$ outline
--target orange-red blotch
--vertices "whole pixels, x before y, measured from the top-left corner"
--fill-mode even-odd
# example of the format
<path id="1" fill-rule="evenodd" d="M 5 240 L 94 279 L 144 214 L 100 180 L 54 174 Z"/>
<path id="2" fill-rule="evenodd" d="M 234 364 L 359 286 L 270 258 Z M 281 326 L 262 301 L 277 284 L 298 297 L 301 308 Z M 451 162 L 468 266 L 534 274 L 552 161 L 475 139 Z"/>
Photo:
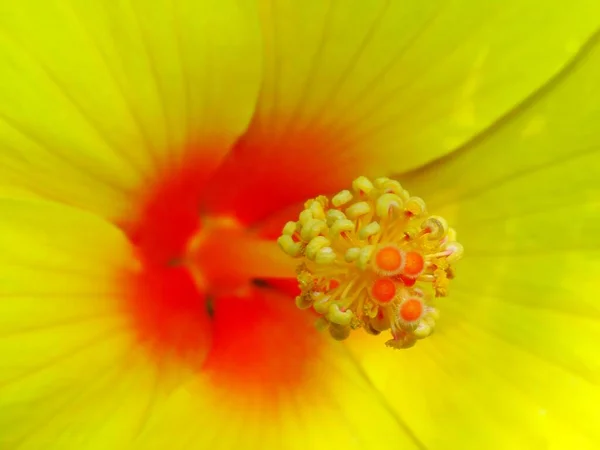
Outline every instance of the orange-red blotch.
<path id="1" fill-rule="evenodd" d="M 338 280 L 332 279 L 329 283 L 329 290 L 333 290 L 339 287 L 340 286 L 340 282 Z"/>
<path id="2" fill-rule="evenodd" d="M 321 352 L 323 348 L 322 337 L 313 326 L 315 316 L 296 308 L 293 301 L 273 290 L 253 287 L 243 294 L 218 297 L 214 299 L 213 338 L 211 348 L 203 367 L 203 373 L 207 375 L 216 388 L 225 387 L 237 395 L 247 395 L 256 390 L 268 400 L 278 401 L 278 389 L 293 390 L 306 394 L 310 394 L 309 371 L 322 357 Z"/>
<path id="3" fill-rule="evenodd" d="M 125 306 L 131 318 L 131 324 L 138 340 L 158 362 L 167 356 L 175 356 L 184 366 L 199 369 L 211 345 L 211 322 L 207 308 L 205 294 L 198 290 L 189 272 L 184 267 L 163 267 L 153 266 L 144 268 L 141 273 L 125 275 L 124 282 L 129 290 Z"/>
<path id="4" fill-rule="evenodd" d="M 398 280 L 402 282 L 405 286 L 410 287 L 414 286 L 416 283 L 416 278 L 411 278 L 403 275 L 399 275 L 397 278 Z"/>
<path id="5" fill-rule="evenodd" d="M 371 290 L 372 297 L 376 300 L 382 303 L 387 303 L 394 299 L 396 295 L 396 285 L 391 279 L 387 278 L 379 278 L 374 281 Z"/>

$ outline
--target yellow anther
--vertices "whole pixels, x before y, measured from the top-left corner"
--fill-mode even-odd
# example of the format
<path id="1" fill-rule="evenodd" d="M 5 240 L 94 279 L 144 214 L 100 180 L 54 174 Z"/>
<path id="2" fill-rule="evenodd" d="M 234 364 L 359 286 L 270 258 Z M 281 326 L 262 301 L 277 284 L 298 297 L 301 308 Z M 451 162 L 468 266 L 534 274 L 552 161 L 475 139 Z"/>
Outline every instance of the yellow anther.
<path id="1" fill-rule="evenodd" d="M 405 204 L 405 208 L 407 212 L 415 216 L 419 216 L 423 215 L 426 211 L 426 204 L 421 198 L 417 197 L 410 197 Z"/>
<path id="2" fill-rule="evenodd" d="M 374 179 L 373 183 L 375 187 L 381 190 L 383 190 L 385 186 L 386 183 L 390 181 L 390 179 L 386 177 L 379 177 L 375 179 Z"/>
<path id="3" fill-rule="evenodd" d="M 288 255 L 303 258 L 298 270 L 298 281 L 301 293 L 296 299 L 297 306 L 304 309 L 311 307 L 322 317 L 315 324 L 322 329 L 328 329 L 333 338 L 341 340 L 347 338 L 353 329 L 362 327 L 371 334 L 378 334 L 387 330 L 393 337 L 386 345 L 395 348 L 408 348 L 432 333 L 435 328 L 438 312 L 432 305 L 433 298 L 446 295 L 453 273 L 451 265 L 463 256 L 463 248 L 456 240 L 456 233 L 440 216 L 427 216 L 427 207 L 421 198 L 412 196 L 395 180 L 380 178 L 371 183 L 366 177 L 360 177 L 352 183 L 353 193 L 348 190 L 339 192 L 329 202 L 324 196 L 307 201 L 297 221 L 286 224 L 278 241 L 280 246 Z"/>
<path id="4" fill-rule="evenodd" d="M 285 235 L 291 236 L 298 230 L 296 222 L 290 222 L 292 221 L 288 222 L 287 222 L 282 231 L 282 234 Z"/>
<path id="5" fill-rule="evenodd" d="M 356 261 L 360 256 L 362 248 L 358 247 L 352 247 L 345 252 L 344 259 L 347 263 L 351 263 Z"/>
<path id="6" fill-rule="evenodd" d="M 303 240 L 308 241 L 324 233 L 328 233 L 328 228 L 326 224 L 323 220 L 315 219 L 311 219 L 306 222 L 303 225 L 300 233 Z"/>
<path id="7" fill-rule="evenodd" d="M 445 219 L 439 216 L 431 216 L 422 223 L 421 227 L 427 234 L 427 238 L 430 240 L 438 240 L 443 238 L 448 232 L 448 225 Z"/>
<path id="8" fill-rule="evenodd" d="M 303 250 L 303 246 L 302 242 L 295 242 L 291 236 L 287 235 L 283 235 L 278 238 L 277 242 L 281 249 L 287 254 L 293 257 L 300 256 Z"/>
<path id="9" fill-rule="evenodd" d="M 422 339 L 428 337 L 432 332 L 432 328 L 427 324 L 423 322 L 422 322 L 415 328 L 414 332 L 414 336 L 418 339 Z"/>
<path id="10" fill-rule="evenodd" d="M 359 239 L 363 240 L 367 240 L 371 237 L 376 235 L 381 232 L 381 227 L 379 223 L 377 222 L 372 222 L 360 229 L 359 234 Z"/>
<path id="11" fill-rule="evenodd" d="M 329 205 L 329 200 L 326 196 L 320 195 L 313 199 L 311 199 L 307 200 L 304 204 L 304 209 L 310 209 L 311 205 L 316 202 L 317 203 L 321 204 L 322 207 L 325 208 Z"/>
<path id="12" fill-rule="evenodd" d="M 463 254 L 464 254 L 464 250 L 463 246 L 459 243 L 454 241 L 455 242 L 449 242 L 444 245 L 443 249 L 450 252 L 447 258 L 448 263 L 452 263 L 457 261 L 462 258 Z"/>
<path id="13" fill-rule="evenodd" d="M 315 260 L 318 251 L 325 247 L 330 246 L 331 242 L 326 238 L 322 236 L 318 236 L 310 240 L 306 247 L 305 252 L 307 258 L 311 260 Z"/>
<path id="14" fill-rule="evenodd" d="M 374 188 L 373 184 L 371 182 L 367 177 L 361 176 L 354 180 L 352 184 L 353 190 L 360 195 L 362 192 L 368 196 Z"/>
<path id="15" fill-rule="evenodd" d="M 364 202 L 359 202 L 352 205 L 347 208 L 345 212 L 347 217 L 352 220 L 354 220 L 362 216 L 369 214 L 371 210 L 369 203 L 362 201 Z"/>
<path id="16" fill-rule="evenodd" d="M 305 209 L 300 213 L 298 223 L 301 225 L 303 225 L 310 220 L 313 220 L 314 218 L 311 211 L 309 209 Z"/>
<path id="17" fill-rule="evenodd" d="M 330 322 L 346 326 L 350 324 L 354 316 L 353 312 L 351 310 L 341 311 L 339 305 L 335 304 L 332 304 L 329 309 L 327 313 L 326 317 Z"/>
<path id="18" fill-rule="evenodd" d="M 346 219 L 336 221 L 331 227 L 330 230 L 330 236 L 335 237 L 339 237 L 343 233 L 349 233 L 353 231 L 355 227 L 355 225 L 353 221 Z"/>
<path id="19" fill-rule="evenodd" d="M 325 219 L 325 214 L 323 204 L 322 202 L 315 200 L 310 204 L 308 208 L 312 214 L 313 218 L 318 219 Z"/>
<path id="20" fill-rule="evenodd" d="M 330 247 L 324 247 L 317 251 L 315 257 L 314 261 L 318 264 L 328 264 L 332 263 L 337 260 L 337 255 L 335 251 Z"/>
<path id="21" fill-rule="evenodd" d="M 313 307 L 316 312 L 323 315 L 327 314 L 332 303 L 332 299 L 330 295 L 326 295 L 319 292 L 319 295 L 315 295 L 313 301 Z"/>
<path id="22" fill-rule="evenodd" d="M 330 227 L 337 221 L 346 219 L 346 215 L 341 211 L 334 209 L 332 209 L 327 211 L 326 216 L 326 222 L 329 227 Z"/>
<path id="23" fill-rule="evenodd" d="M 353 200 L 353 196 L 351 192 L 347 190 L 345 190 L 340 192 L 333 197 L 331 201 L 332 203 L 335 207 L 339 207 L 344 205 L 352 201 Z"/>
<path id="24" fill-rule="evenodd" d="M 399 182 L 395 181 L 397 180 L 383 179 L 386 180 L 379 183 L 378 182 L 378 187 L 385 193 L 392 193 L 396 195 L 401 196 L 404 190 L 403 189 Z"/>
<path id="25" fill-rule="evenodd" d="M 357 263 L 358 268 L 364 271 L 370 266 L 370 262 L 374 249 L 374 245 L 367 245 L 361 249 Z"/>
<path id="26" fill-rule="evenodd" d="M 330 335 L 336 340 L 340 340 L 338 341 L 344 340 L 349 337 L 351 330 L 352 329 L 348 326 L 344 326 L 336 324 L 331 324 L 329 328 Z"/>
<path id="27" fill-rule="evenodd" d="M 377 199 L 376 204 L 376 208 L 375 210 L 378 217 L 384 218 L 388 218 L 398 214 L 398 212 L 402 210 L 403 206 L 403 201 L 397 194 L 387 193 L 382 195 Z"/>

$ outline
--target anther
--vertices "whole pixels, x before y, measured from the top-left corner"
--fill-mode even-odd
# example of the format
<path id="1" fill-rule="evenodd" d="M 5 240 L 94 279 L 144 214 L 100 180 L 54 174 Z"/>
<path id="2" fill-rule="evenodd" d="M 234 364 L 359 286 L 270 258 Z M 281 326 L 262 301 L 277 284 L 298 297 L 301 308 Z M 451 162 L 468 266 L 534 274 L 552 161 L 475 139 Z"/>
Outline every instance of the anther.
<path id="1" fill-rule="evenodd" d="M 319 250 L 329 246 L 332 243 L 328 239 L 322 236 L 318 236 L 310 240 L 310 241 L 306 246 L 305 253 L 307 258 L 314 261 Z"/>
<path id="2" fill-rule="evenodd" d="M 347 219 L 342 219 L 344 220 L 339 220 L 334 223 L 333 224 L 330 229 L 330 234 L 335 238 L 339 238 L 342 233 L 347 232 L 353 232 L 355 225 L 352 221 Z"/>
<path id="3" fill-rule="evenodd" d="M 450 263 L 455 262 L 462 258 L 464 252 L 464 248 L 460 243 L 456 242 L 450 242 L 446 244 L 445 243 L 444 248 L 450 252 L 446 260 Z"/>
<path id="4" fill-rule="evenodd" d="M 329 326 L 329 330 L 330 334 L 335 340 L 339 340 L 339 341 L 347 339 L 350 335 L 351 329 L 349 326 L 344 326 L 337 324 L 334 323 Z"/>
<path id="5" fill-rule="evenodd" d="M 393 216 L 402 209 L 403 205 L 403 201 L 398 195 L 390 193 L 385 193 L 378 198 L 376 202 L 376 213 L 378 217 L 383 218 L 388 218 Z"/>
<path id="6" fill-rule="evenodd" d="M 278 238 L 277 242 L 280 247 L 284 252 L 290 256 L 295 257 L 300 256 L 303 250 L 303 244 L 300 242 L 295 242 L 291 236 L 287 235 L 283 235 Z"/>
<path id="7" fill-rule="evenodd" d="M 335 261 L 337 258 L 336 252 L 330 247 L 324 247 L 317 251 L 314 260 L 318 264 L 329 264 Z"/>
<path id="8" fill-rule="evenodd" d="M 421 225 L 422 229 L 427 231 L 428 239 L 431 240 L 442 239 L 448 232 L 448 225 L 445 219 L 439 216 L 431 216 Z"/>
<path id="9" fill-rule="evenodd" d="M 326 318 L 331 322 L 340 325 L 346 326 L 350 325 L 351 321 L 354 316 L 353 312 L 349 310 L 344 311 L 340 310 L 340 307 L 336 304 L 332 304 L 329 309 L 327 313 Z"/>
<path id="10" fill-rule="evenodd" d="M 421 198 L 410 195 L 397 181 L 380 177 L 372 182 L 365 177 L 358 177 L 352 184 L 352 190 L 342 190 L 330 200 L 323 196 L 307 201 L 297 221 L 285 223 L 277 244 L 291 257 L 302 258 L 297 274 L 301 293 L 296 299 L 297 306 L 302 309 L 311 308 L 322 317 L 315 324 L 320 329 L 327 329 L 334 339 L 342 340 L 348 338 L 352 330 L 363 327 L 370 335 L 388 331 L 393 338 L 386 344 L 393 348 L 410 348 L 418 340 L 428 337 L 434 330 L 438 313 L 432 304 L 434 298 L 446 296 L 454 273 L 451 265 L 463 256 L 464 250 L 456 240 L 456 233 L 441 216 L 428 215 L 425 203 Z"/>
<path id="11" fill-rule="evenodd" d="M 345 212 L 347 217 L 352 220 L 354 220 L 362 216 L 369 214 L 371 210 L 369 203 L 363 201 L 363 202 L 356 203 L 348 207 Z"/>
<path id="12" fill-rule="evenodd" d="M 338 207 L 342 206 L 346 204 L 347 204 L 353 200 L 353 196 L 351 192 L 347 190 L 345 190 L 340 192 L 333 197 L 331 201 L 333 205 L 333 206 Z"/>
<path id="13" fill-rule="evenodd" d="M 341 211 L 334 209 L 332 209 L 327 211 L 326 216 L 326 222 L 327 226 L 331 227 L 335 222 L 346 219 L 346 215 Z"/>
<path id="14" fill-rule="evenodd" d="M 371 237 L 376 235 L 381 232 L 381 227 L 379 223 L 377 222 L 372 222 L 360 229 L 358 236 L 360 240 L 367 240 Z"/>
<path id="15" fill-rule="evenodd" d="M 351 263 L 357 260 L 360 256 L 361 252 L 361 248 L 357 247 L 353 247 L 351 248 L 350 248 L 345 252 L 344 259 L 347 263 Z"/>
<path id="16" fill-rule="evenodd" d="M 405 210 L 409 213 L 414 216 L 420 216 L 425 213 L 426 209 L 426 204 L 421 198 L 417 197 L 410 197 L 405 205 Z"/>
<path id="17" fill-rule="evenodd" d="M 352 184 L 353 190 L 359 194 L 369 195 L 372 190 L 373 190 L 374 186 L 368 178 L 361 176 L 354 180 Z"/>

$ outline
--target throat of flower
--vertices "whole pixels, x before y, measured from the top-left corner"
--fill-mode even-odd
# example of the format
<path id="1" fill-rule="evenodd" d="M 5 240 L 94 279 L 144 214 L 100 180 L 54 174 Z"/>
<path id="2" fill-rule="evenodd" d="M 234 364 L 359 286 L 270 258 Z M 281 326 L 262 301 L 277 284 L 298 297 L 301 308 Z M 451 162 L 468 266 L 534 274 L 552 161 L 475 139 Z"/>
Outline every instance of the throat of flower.
<path id="1" fill-rule="evenodd" d="M 185 265 L 192 275 L 199 289 L 212 295 L 232 294 L 247 288 L 251 280 L 262 279 L 295 278 L 295 263 L 281 253 L 272 240 L 265 240 L 253 233 L 233 219 L 228 217 L 217 217 L 203 220 L 202 227 L 190 238 L 184 258 L 174 263 Z"/>

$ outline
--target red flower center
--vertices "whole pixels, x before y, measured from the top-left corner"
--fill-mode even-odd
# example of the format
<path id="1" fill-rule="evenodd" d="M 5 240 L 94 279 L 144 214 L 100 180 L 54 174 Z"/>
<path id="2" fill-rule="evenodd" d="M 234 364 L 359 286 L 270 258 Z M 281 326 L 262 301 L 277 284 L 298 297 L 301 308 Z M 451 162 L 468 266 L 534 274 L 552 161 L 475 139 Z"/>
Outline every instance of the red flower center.
<path id="1" fill-rule="evenodd" d="M 224 198 L 232 197 L 229 209 L 215 204 L 214 197 L 206 194 L 217 186 L 224 187 L 223 177 L 208 173 L 203 158 L 187 159 L 176 168 L 170 168 L 148 187 L 140 202 L 142 206 L 136 219 L 123 226 L 138 251 L 143 271 L 126 280 L 131 289 L 126 309 L 133 319 L 135 332 L 140 342 L 157 361 L 172 358 L 211 377 L 219 386 L 237 386 L 244 391 L 274 383 L 290 385 L 304 383 L 304 373 L 316 356 L 318 335 L 313 326 L 314 319 L 309 313 L 296 309 L 291 293 L 297 290 L 293 262 L 280 252 L 274 239 L 279 233 L 283 219 L 272 229 L 268 223 L 257 232 L 256 222 L 308 195 L 303 189 L 309 181 L 299 184 L 291 181 L 285 193 L 278 185 L 268 190 L 275 198 L 256 197 L 253 193 L 267 186 L 264 177 L 242 177 L 246 170 L 251 172 L 250 159 L 243 164 L 226 161 L 221 171 L 233 177 Z M 232 193 L 236 187 L 248 195 L 245 203 L 241 201 L 242 195 Z M 276 170 L 277 181 L 284 185 L 284 176 Z M 202 155 L 208 153 L 200 150 L 193 153 Z M 254 209 L 252 201 L 259 201 Z"/>

